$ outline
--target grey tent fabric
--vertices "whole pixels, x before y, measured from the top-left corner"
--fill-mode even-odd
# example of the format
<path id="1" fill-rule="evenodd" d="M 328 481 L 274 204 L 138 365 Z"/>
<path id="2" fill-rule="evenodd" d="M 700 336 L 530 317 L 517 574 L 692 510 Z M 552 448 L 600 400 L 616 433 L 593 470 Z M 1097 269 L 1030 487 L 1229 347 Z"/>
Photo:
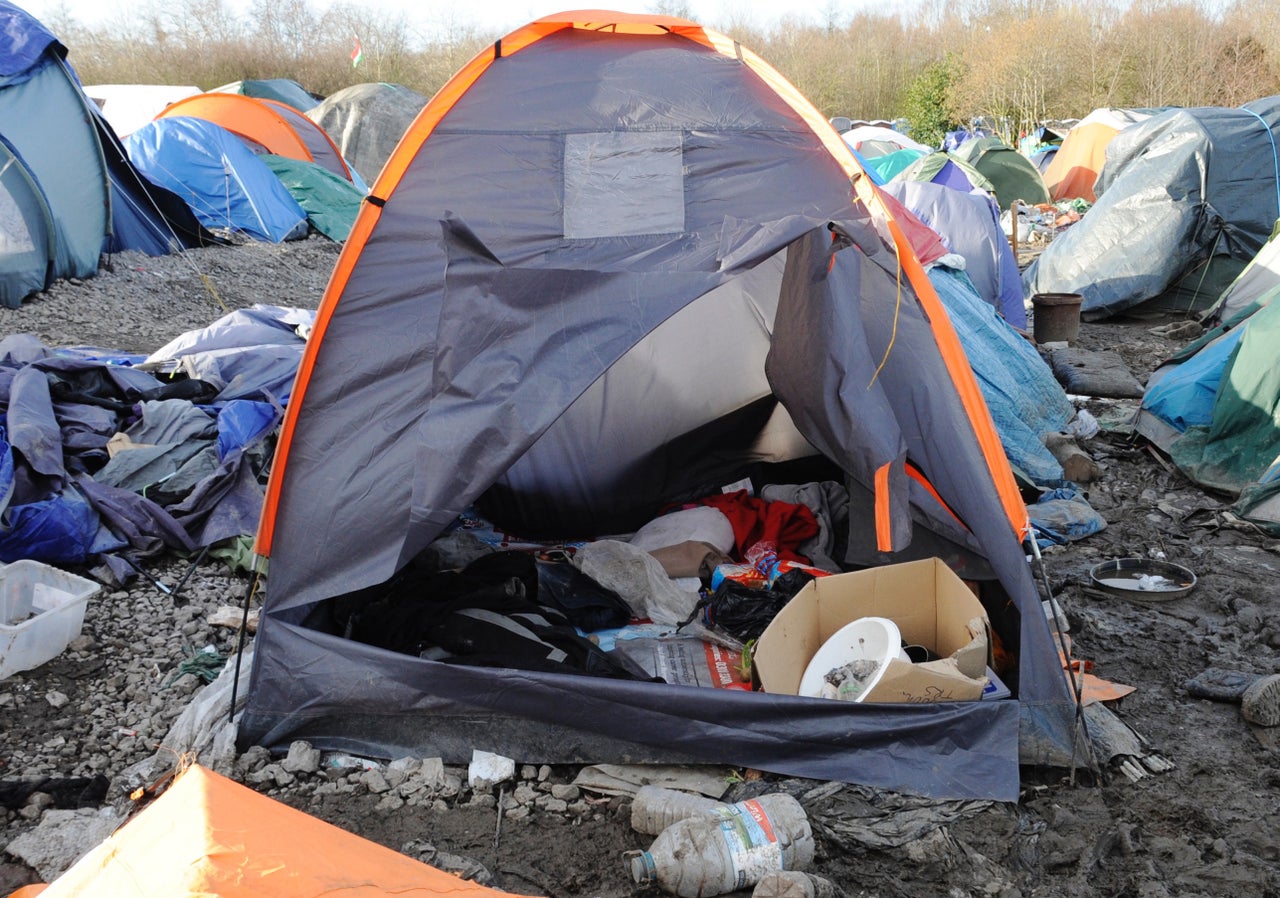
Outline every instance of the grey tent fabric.
<path id="1" fill-rule="evenodd" d="M 1104 318 L 1151 301 L 1164 301 L 1184 311 L 1208 306 L 1264 245 L 1280 212 L 1280 173 L 1275 152 L 1280 131 L 1280 97 L 1267 97 L 1238 108 L 1206 107 L 1169 110 L 1119 132 L 1106 147 L 1106 162 L 1096 182 L 1097 202 L 1081 220 L 1052 242 L 1024 274 L 1026 293 L 1078 293 L 1083 296 L 1082 313 L 1087 318 Z"/>
<path id="2" fill-rule="evenodd" d="M 890 182 L 884 189 L 903 203 L 909 210 L 937 232 L 950 251 L 964 257 L 966 273 L 981 297 L 991 303 L 1011 325 L 1025 331 L 1027 322 L 1017 261 L 999 223 L 999 209 L 991 198 L 980 193 L 967 192 L 926 181 L 907 180 Z"/>
<path id="3" fill-rule="evenodd" d="M 234 310 L 205 328 L 182 334 L 148 356 L 143 365 L 146 369 L 168 372 L 178 372 L 218 387 L 218 401 L 268 397 L 282 404 L 286 402 L 301 358 L 306 336 L 315 320 L 315 311 L 255 303 L 251 308 Z"/>
<path id="4" fill-rule="evenodd" d="M 402 85 L 379 82 L 351 85 L 334 93 L 306 112 L 307 116 L 323 128 L 338 146 L 347 161 L 367 183 L 372 184 L 403 135 L 426 102 L 426 97 Z"/>
<path id="5" fill-rule="evenodd" d="M 375 198 L 376 222 L 338 266 L 287 419 L 288 449 L 273 468 L 274 509 L 269 509 L 270 580 L 240 740 L 282 748 L 294 739 L 387 757 L 428 753 L 459 761 L 478 745 L 528 761 L 711 761 L 824 778 L 844 778 L 936 796 L 1017 798 L 1018 759 L 1046 761 L 1069 754 L 1072 706 L 1027 566 L 927 317 L 869 208 L 853 202 L 844 160 L 802 115 L 734 53 L 718 51 L 666 24 L 647 33 L 568 27 L 510 43 L 442 115 L 430 135 L 418 134 L 405 173 Z M 385 582 L 501 480 L 532 516 L 564 503 L 590 525 L 629 489 L 637 517 L 699 484 L 698 453 L 651 445 L 650 433 L 678 414 L 709 423 L 736 421 L 759 402 L 786 409 L 800 452 L 823 451 L 852 484 L 850 517 L 869 522 L 876 478 L 885 470 L 892 516 L 892 552 L 861 539 L 848 552 L 869 564 L 939 553 L 990 593 L 992 617 L 1021 658 L 1018 701 L 878 707 L 590 677 L 444 664 L 347 640 L 324 624 L 328 600 Z M 725 313 L 699 329 L 698 355 L 631 357 L 629 377 L 616 366 L 661 328 L 704 303 Z M 577 455 L 558 470 L 549 461 L 518 470 L 560 426 L 578 438 Z M 756 366 L 740 392 L 703 373 L 720 361 L 734 372 Z M 735 465 L 754 458 L 750 427 L 722 447 Z M 913 475 L 923 470 L 948 503 L 944 508 Z M 633 381 L 646 378 L 661 401 L 646 401 Z M 573 411 L 594 388 L 597 415 Z M 640 458 L 613 452 L 633 442 L 649 446 Z"/>

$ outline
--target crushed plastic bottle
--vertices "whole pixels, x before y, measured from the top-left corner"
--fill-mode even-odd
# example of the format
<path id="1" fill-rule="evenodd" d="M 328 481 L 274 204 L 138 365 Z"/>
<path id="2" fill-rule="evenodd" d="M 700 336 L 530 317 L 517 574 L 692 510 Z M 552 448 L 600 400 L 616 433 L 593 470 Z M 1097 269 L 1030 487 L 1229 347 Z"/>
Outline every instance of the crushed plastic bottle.
<path id="1" fill-rule="evenodd" d="M 645 785 L 640 788 L 633 798 L 631 806 L 631 827 L 638 832 L 655 836 L 680 820 L 712 812 L 726 805 L 709 797 L 652 785 Z"/>
<path id="2" fill-rule="evenodd" d="M 823 877 L 801 871 L 774 871 L 765 875 L 755 886 L 751 898 L 836 898 L 840 893 L 831 881 Z"/>
<path id="3" fill-rule="evenodd" d="M 814 860 L 814 839 L 805 811 L 794 797 L 784 793 L 774 793 L 714 809 L 709 813 L 676 821 L 658 836 L 648 851 L 628 852 L 624 857 L 636 884 L 656 883 L 666 892 L 684 898 L 707 898 L 754 886 L 770 871 L 803 870 Z"/>

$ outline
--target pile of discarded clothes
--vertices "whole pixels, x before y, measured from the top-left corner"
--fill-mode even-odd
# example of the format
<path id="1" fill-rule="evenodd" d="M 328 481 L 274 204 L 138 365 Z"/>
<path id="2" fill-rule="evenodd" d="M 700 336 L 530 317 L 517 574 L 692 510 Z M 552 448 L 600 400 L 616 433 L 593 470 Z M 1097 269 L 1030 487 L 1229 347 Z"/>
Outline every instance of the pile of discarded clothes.
<path id="1" fill-rule="evenodd" d="M 839 483 L 828 481 L 797 485 L 769 485 L 757 496 L 742 488 L 669 510 L 633 534 L 585 542 L 545 544 L 514 538 L 473 513 L 461 516 L 452 528 L 386 583 L 332 599 L 309 623 L 361 642 L 441 662 L 672 682 L 673 671 L 654 666 L 653 657 L 673 654 L 684 640 L 699 643 L 691 658 L 703 656 L 703 642 L 727 648 L 735 662 L 784 605 L 812 579 L 841 571 L 840 535 L 847 525 L 848 495 Z"/>
<path id="2" fill-rule="evenodd" d="M 244 540 L 256 530 L 273 443 L 314 312 L 266 306 L 234 312 L 205 329 L 186 333 L 147 358 L 95 348 L 52 349 L 30 335 L 13 335 L 0 340 L 0 399 L 5 417 L 0 432 L 0 561 L 32 559 L 58 565 L 100 565 L 98 573 L 119 583 L 133 578 L 140 560 L 169 549 L 187 553 Z"/>

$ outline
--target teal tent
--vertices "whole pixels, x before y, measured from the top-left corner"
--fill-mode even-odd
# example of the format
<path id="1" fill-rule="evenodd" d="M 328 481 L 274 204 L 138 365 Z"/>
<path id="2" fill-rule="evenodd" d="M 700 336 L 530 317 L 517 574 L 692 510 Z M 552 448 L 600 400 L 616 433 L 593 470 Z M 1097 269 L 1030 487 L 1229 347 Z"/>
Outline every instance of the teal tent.
<path id="1" fill-rule="evenodd" d="M 911 148 L 905 148 L 865 160 L 868 166 L 876 172 L 884 182 L 888 182 L 913 163 L 924 156 L 928 155 L 927 151 Z"/>
<path id="2" fill-rule="evenodd" d="M 94 276 L 102 254 L 131 249 L 156 255 L 217 241 L 200 226 L 183 200 L 144 178 L 130 163 L 116 135 L 84 93 L 66 59 L 67 49 L 42 24 L 18 7 L 0 0 L 0 304 L 14 309 L 30 294 L 43 290 L 56 278 Z"/>
<path id="3" fill-rule="evenodd" d="M 3 177 L 5 196 L 1 202 L 5 246 L 14 246 L 19 256 L 5 261 L 6 281 L 0 288 L 5 306 L 16 307 L 27 294 L 44 288 L 52 278 L 94 276 L 111 222 L 110 187 L 106 164 L 85 97 L 65 60 L 66 48 L 37 21 L 16 6 L 0 2 L 0 132 L 4 136 L 6 161 L 23 170 Z"/>
<path id="4" fill-rule="evenodd" d="M 320 101 L 297 82 L 290 79 L 277 78 L 275 79 L 248 79 L 234 82 L 215 88 L 210 92 L 233 93 L 261 99 L 268 99 L 283 103 L 304 113 L 316 106 Z"/>

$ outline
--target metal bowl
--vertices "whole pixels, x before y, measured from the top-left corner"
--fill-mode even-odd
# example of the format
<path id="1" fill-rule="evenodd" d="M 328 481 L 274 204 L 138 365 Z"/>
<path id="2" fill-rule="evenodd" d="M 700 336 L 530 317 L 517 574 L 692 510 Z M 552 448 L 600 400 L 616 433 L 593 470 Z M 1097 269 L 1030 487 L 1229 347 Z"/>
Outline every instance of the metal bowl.
<path id="1" fill-rule="evenodd" d="M 1159 602 L 1171 600 L 1188 594 L 1196 586 L 1197 578 L 1190 569 L 1169 562 L 1140 558 L 1119 558 L 1098 564 L 1090 570 L 1090 578 L 1094 587 L 1104 592 L 1134 601 Z M 1159 578 L 1154 580 L 1142 578 Z"/>

